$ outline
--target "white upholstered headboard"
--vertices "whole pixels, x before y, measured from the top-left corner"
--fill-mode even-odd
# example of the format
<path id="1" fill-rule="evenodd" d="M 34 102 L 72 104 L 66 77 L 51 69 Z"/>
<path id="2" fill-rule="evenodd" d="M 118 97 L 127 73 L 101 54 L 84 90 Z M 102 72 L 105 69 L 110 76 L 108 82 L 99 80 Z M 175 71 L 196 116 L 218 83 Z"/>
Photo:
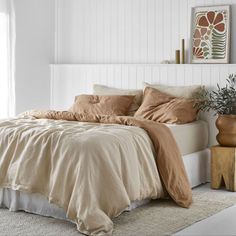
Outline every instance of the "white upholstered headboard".
<path id="1" fill-rule="evenodd" d="M 199 65 L 188 64 L 182 65 L 138 64 L 53 64 L 51 67 L 51 109 L 63 110 L 67 110 L 73 102 L 75 95 L 85 93 L 92 93 L 92 85 L 96 83 L 115 87 L 131 89 L 142 88 L 142 82 L 144 81 L 152 83 L 157 83 L 176 86 L 181 85 L 186 85 L 201 84 L 211 88 L 215 87 L 217 83 L 223 86 L 229 73 L 236 73 L 236 65 L 232 64 L 209 65 L 205 64 Z M 202 118 L 209 123 L 209 128 L 210 132 L 209 143 L 211 144 L 215 143 L 215 139 L 216 131 L 213 117 L 205 113 Z"/>

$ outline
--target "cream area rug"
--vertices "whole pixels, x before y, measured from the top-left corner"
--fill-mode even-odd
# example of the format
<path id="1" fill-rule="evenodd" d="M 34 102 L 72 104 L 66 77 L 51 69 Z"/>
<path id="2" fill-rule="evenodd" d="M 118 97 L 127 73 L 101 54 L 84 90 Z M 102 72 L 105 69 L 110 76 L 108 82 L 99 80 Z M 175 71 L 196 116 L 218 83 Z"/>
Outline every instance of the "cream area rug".
<path id="1" fill-rule="evenodd" d="M 208 184 L 197 188 L 193 190 L 194 202 L 190 209 L 180 208 L 171 201 L 154 201 L 144 206 L 137 208 L 131 212 L 125 212 L 114 220 L 114 225 L 115 229 L 113 235 L 116 236 L 134 236 L 138 235 L 147 236 L 170 235 L 196 222 L 206 218 L 224 209 L 236 204 L 236 193 L 232 193 L 225 191 L 211 190 Z M 57 235 L 76 236 L 80 235 L 76 229 L 75 225 L 65 221 L 39 216 L 22 212 L 10 212 L 6 209 L 0 209 L 0 235 L 34 236 L 39 235 Z"/>

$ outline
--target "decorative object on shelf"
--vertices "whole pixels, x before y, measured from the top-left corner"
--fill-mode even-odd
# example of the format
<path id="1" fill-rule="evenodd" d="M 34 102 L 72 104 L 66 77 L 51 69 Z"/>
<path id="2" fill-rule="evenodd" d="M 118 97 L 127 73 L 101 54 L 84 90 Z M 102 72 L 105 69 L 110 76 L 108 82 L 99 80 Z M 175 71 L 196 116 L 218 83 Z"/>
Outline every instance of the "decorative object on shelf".
<path id="1" fill-rule="evenodd" d="M 180 50 L 176 50 L 176 54 L 175 61 L 176 64 L 180 64 Z"/>
<path id="2" fill-rule="evenodd" d="M 196 7 L 192 9 L 191 40 L 191 63 L 229 63 L 230 36 L 230 6 L 208 6 L 206 7 Z"/>
<path id="3" fill-rule="evenodd" d="M 185 64 L 185 41 L 183 38 L 181 42 L 182 42 L 182 46 L 181 44 L 182 48 L 181 47 L 182 54 L 182 64 Z"/>
<path id="4" fill-rule="evenodd" d="M 199 101 L 198 105 L 200 110 L 207 111 L 213 110 L 215 113 L 215 115 L 218 114 L 218 117 L 216 121 L 216 126 L 219 131 L 216 138 L 220 145 L 232 147 L 236 147 L 236 75 L 231 74 L 227 80 L 227 83 L 225 87 L 221 87 L 217 83 L 217 91 L 210 91 L 210 92 L 206 90 L 200 94 L 198 96 Z"/>

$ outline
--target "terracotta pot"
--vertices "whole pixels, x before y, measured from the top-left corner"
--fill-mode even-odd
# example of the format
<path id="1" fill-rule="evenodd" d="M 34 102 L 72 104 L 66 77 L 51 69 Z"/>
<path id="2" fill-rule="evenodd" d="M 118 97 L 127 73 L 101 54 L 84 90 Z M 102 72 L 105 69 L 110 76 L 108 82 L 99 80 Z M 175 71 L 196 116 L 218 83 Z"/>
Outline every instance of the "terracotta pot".
<path id="1" fill-rule="evenodd" d="M 218 128 L 219 132 L 216 137 L 217 140 L 219 144 L 223 146 L 236 147 L 236 115 L 219 115 L 216 121 L 216 127 Z"/>

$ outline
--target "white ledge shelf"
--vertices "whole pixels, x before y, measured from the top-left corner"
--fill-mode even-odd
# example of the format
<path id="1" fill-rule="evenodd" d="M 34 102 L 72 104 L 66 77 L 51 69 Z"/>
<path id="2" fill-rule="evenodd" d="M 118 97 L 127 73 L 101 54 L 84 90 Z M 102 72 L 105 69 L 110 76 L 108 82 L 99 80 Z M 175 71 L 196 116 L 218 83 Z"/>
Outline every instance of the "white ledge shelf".
<path id="1" fill-rule="evenodd" d="M 70 63 L 72 64 L 66 63 L 59 64 L 61 63 L 57 64 L 50 64 L 50 66 L 194 66 L 192 67 L 199 66 L 209 66 L 232 67 L 230 66 L 235 67 L 236 65 L 236 64 L 159 64 L 149 63 L 151 64 L 145 63 Z"/>

